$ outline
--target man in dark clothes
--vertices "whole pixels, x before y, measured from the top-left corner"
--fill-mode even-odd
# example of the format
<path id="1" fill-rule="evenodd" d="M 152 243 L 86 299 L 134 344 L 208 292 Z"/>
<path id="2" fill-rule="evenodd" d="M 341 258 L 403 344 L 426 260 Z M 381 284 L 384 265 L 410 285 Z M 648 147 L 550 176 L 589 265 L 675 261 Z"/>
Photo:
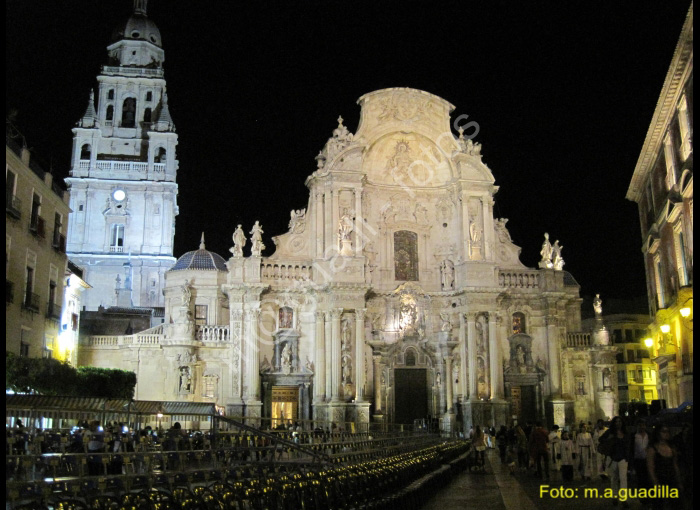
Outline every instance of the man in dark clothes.
<path id="1" fill-rule="evenodd" d="M 544 474 L 547 479 L 549 479 L 549 468 L 548 445 L 549 440 L 548 433 L 543 427 L 542 422 L 538 421 L 530 436 L 529 443 L 530 455 L 535 461 L 537 468 L 537 477 L 541 479 L 543 474 L 542 469 L 542 461 L 544 461 Z"/>

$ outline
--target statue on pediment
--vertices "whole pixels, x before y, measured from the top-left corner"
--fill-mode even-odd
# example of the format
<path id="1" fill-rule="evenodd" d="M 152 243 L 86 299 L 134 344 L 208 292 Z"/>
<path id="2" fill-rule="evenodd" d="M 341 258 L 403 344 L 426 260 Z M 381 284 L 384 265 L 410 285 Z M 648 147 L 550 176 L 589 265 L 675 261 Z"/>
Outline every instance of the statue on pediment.
<path id="1" fill-rule="evenodd" d="M 298 210 L 292 210 L 290 214 L 291 218 L 288 227 L 290 232 L 294 234 L 299 234 L 304 232 L 306 223 L 305 218 L 306 208 Z"/>
<path id="2" fill-rule="evenodd" d="M 541 252 L 540 250 L 541 260 L 539 263 L 539 267 L 543 269 L 551 269 L 553 266 L 552 259 L 553 253 L 553 249 L 551 244 L 549 240 L 549 233 L 544 234 L 545 239 L 542 245 Z"/>
<path id="3" fill-rule="evenodd" d="M 442 290 L 453 290 L 455 281 L 455 270 L 454 265 L 451 260 L 445 259 L 441 264 L 440 268 L 441 274 L 441 282 Z"/>
<path id="4" fill-rule="evenodd" d="M 565 263 L 562 257 L 561 252 L 564 246 L 560 246 L 557 239 L 552 247 L 552 265 L 555 270 L 562 270 Z"/>
<path id="5" fill-rule="evenodd" d="M 243 248 L 246 244 L 247 240 L 241 224 L 239 224 L 234 232 L 233 236 L 233 240 L 234 246 L 230 250 L 234 258 L 239 258 L 243 257 Z"/>
<path id="6" fill-rule="evenodd" d="M 261 256 L 261 252 L 266 248 L 262 241 L 262 235 L 264 232 L 257 219 L 250 233 L 252 237 L 251 238 L 251 255 L 257 257 Z"/>

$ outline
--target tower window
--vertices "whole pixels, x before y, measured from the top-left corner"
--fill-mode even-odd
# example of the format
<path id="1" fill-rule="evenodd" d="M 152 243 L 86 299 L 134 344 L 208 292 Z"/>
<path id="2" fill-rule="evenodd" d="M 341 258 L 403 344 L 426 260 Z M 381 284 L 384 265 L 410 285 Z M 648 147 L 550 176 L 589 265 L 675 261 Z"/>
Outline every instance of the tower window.
<path id="1" fill-rule="evenodd" d="M 162 147 L 158 148 L 158 149 L 154 158 L 154 162 L 157 163 L 165 163 L 166 159 L 166 150 Z"/>
<path id="2" fill-rule="evenodd" d="M 121 126 L 124 127 L 131 128 L 135 127 L 136 98 L 128 98 L 123 101 L 122 115 L 122 119 Z"/>
<path id="3" fill-rule="evenodd" d="M 84 144 L 81 148 L 80 160 L 89 160 L 91 156 L 91 147 L 89 144 Z"/>
<path id="4" fill-rule="evenodd" d="M 109 105 L 107 106 L 106 115 L 106 120 L 108 121 L 112 121 L 113 119 L 114 113 L 114 109 L 113 105 Z"/>
<path id="5" fill-rule="evenodd" d="M 108 94 L 107 99 L 112 100 L 114 99 L 114 89 L 110 89 L 108 92 Z"/>
<path id="6" fill-rule="evenodd" d="M 152 112 L 151 108 L 146 108 L 144 112 L 144 116 L 143 121 L 146 123 L 150 123 L 151 121 Z"/>
<path id="7" fill-rule="evenodd" d="M 524 314 L 520 312 L 515 312 L 512 317 L 512 334 L 526 334 L 526 319 Z"/>
<path id="8" fill-rule="evenodd" d="M 112 224 L 110 243 L 110 252 L 114 252 L 121 253 L 124 251 L 124 224 Z"/>
<path id="9" fill-rule="evenodd" d="M 150 91 L 149 90 L 146 94 L 146 101 L 152 101 L 152 92 Z"/>

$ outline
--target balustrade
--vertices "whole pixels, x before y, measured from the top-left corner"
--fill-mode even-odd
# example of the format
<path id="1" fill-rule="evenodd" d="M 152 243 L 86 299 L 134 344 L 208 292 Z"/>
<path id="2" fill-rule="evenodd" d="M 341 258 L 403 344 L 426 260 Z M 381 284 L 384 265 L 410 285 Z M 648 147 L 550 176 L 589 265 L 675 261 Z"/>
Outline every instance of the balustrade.
<path id="1" fill-rule="evenodd" d="M 567 342 L 567 347 L 590 347 L 592 344 L 592 335 L 589 333 L 568 333 L 566 338 Z"/>
<path id="2" fill-rule="evenodd" d="M 498 282 L 500 287 L 523 288 L 538 288 L 539 286 L 538 272 L 534 271 L 499 271 L 499 278 Z"/>
<path id="3" fill-rule="evenodd" d="M 264 261 L 261 265 L 261 278 L 269 280 L 307 280 L 311 278 L 311 265 L 304 262 L 274 262 Z"/>
<path id="4" fill-rule="evenodd" d="M 196 329 L 196 336 L 197 340 L 205 342 L 230 342 L 230 326 L 204 325 L 199 325 Z"/>

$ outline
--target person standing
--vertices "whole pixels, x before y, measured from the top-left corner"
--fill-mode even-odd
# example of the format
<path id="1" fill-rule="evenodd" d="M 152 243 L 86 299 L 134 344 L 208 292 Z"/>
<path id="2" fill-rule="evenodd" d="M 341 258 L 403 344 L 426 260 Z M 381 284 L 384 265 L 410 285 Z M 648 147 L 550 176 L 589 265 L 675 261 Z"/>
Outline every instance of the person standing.
<path id="1" fill-rule="evenodd" d="M 549 438 L 547 432 L 540 421 L 538 421 L 530 436 L 529 443 L 531 456 L 535 461 L 537 472 L 537 477 L 542 479 L 543 475 L 549 480 L 549 453 L 548 448 Z M 544 474 L 542 467 L 542 462 L 544 462 Z"/>
<path id="2" fill-rule="evenodd" d="M 596 463 L 593 471 L 594 475 L 600 475 L 604 479 L 608 477 L 605 467 L 605 456 L 599 452 L 599 443 L 600 439 L 607 430 L 602 419 L 598 419 L 592 435 L 593 442 L 595 450 L 595 457 Z"/>
<path id="3" fill-rule="evenodd" d="M 678 456 L 676 451 L 672 447 L 670 443 L 670 431 L 667 425 L 659 425 L 654 431 L 650 446 L 647 450 L 647 467 L 649 480 L 653 486 L 663 490 L 675 488 L 682 492 L 682 480 L 678 462 Z M 673 499 L 661 497 L 652 499 L 652 505 L 655 510 L 662 510 L 666 508 L 670 508 L 674 503 L 678 503 L 678 499 Z"/>
<path id="4" fill-rule="evenodd" d="M 634 437 L 633 458 L 633 465 L 636 476 L 637 486 L 640 489 L 645 489 L 649 488 L 646 453 L 649 445 L 649 436 L 646 430 L 646 423 L 641 420 L 637 422 L 637 430 Z M 642 505 L 646 502 L 642 501 Z"/>
<path id="5" fill-rule="evenodd" d="M 517 454 L 518 462 L 518 466 L 521 471 L 526 471 L 528 467 L 529 456 L 528 453 L 528 439 L 521 425 L 517 425 L 515 433 L 516 437 L 515 445 Z"/>
<path id="6" fill-rule="evenodd" d="M 561 457 L 560 444 L 561 440 L 559 426 L 554 423 L 548 437 L 549 441 L 549 446 L 551 458 L 551 469 L 554 471 L 558 471 L 560 468 L 560 461 Z"/>
<path id="7" fill-rule="evenodd" d="M 508 432 L 506 426 L 502 425 L 499 430 L 496 434 L 496 443 L 498 447 L 499 451 L 500 459 L 502 464 L 506 464 L 506 451 L 508 444 Z"/>
<path id="8" fill-rule="evenodd" d="M 580 472 L 583 479 L 590 480 L 595 466 L 594 464 L 596 455 L 592 437 L 588 428 L 585 424 L 581 423 L 579 432 L 576 438 L 576 449 L 579 455 L 579 460 Z"/>
<path id="9" fill-rule="evenodd" d="M 627 490 L 628 486 L 627 480 L 628 466 L 628 460 L 630 457 L 630 442 L 628 434 L 626 432 L 624 423 L 621 417 L 615 416 L 611 422 L 611 426 L 605 435 L 601 436 L 600 443 L 608 440 L 610 444 L 609 453 L 609 462 L 607 465 L 607 470 L 611 483 L 611 488 L 615 497 L 618 498 L 613 500 L 613 505 L 617 504 L 621 489 Z M 629 505 L 624 500 L 624 506 Z M 604 462 L 608 462 L 607 458 Z"/>
<path id="10" fill-rule="evenodd" d="M 573 481 L 574 466 L 574 462 L 576 458 L 576 452 L 573 441 L 570 438 L 567 431 L 563 431 L 559 444 L 559 450 L 558 459 L 560 462 L 560 468 L 563 481 Z"/>
<path id="11" fill-rule="evenodd" d="M 485 437 L 483 432 L 478 424 L 475 429 L 474 434 L 472 441 L 472 445 L 476 452 L 476 457 L 477 465 L 483 472 L 485 469 L 485 452 L 486 448 Z"/>

